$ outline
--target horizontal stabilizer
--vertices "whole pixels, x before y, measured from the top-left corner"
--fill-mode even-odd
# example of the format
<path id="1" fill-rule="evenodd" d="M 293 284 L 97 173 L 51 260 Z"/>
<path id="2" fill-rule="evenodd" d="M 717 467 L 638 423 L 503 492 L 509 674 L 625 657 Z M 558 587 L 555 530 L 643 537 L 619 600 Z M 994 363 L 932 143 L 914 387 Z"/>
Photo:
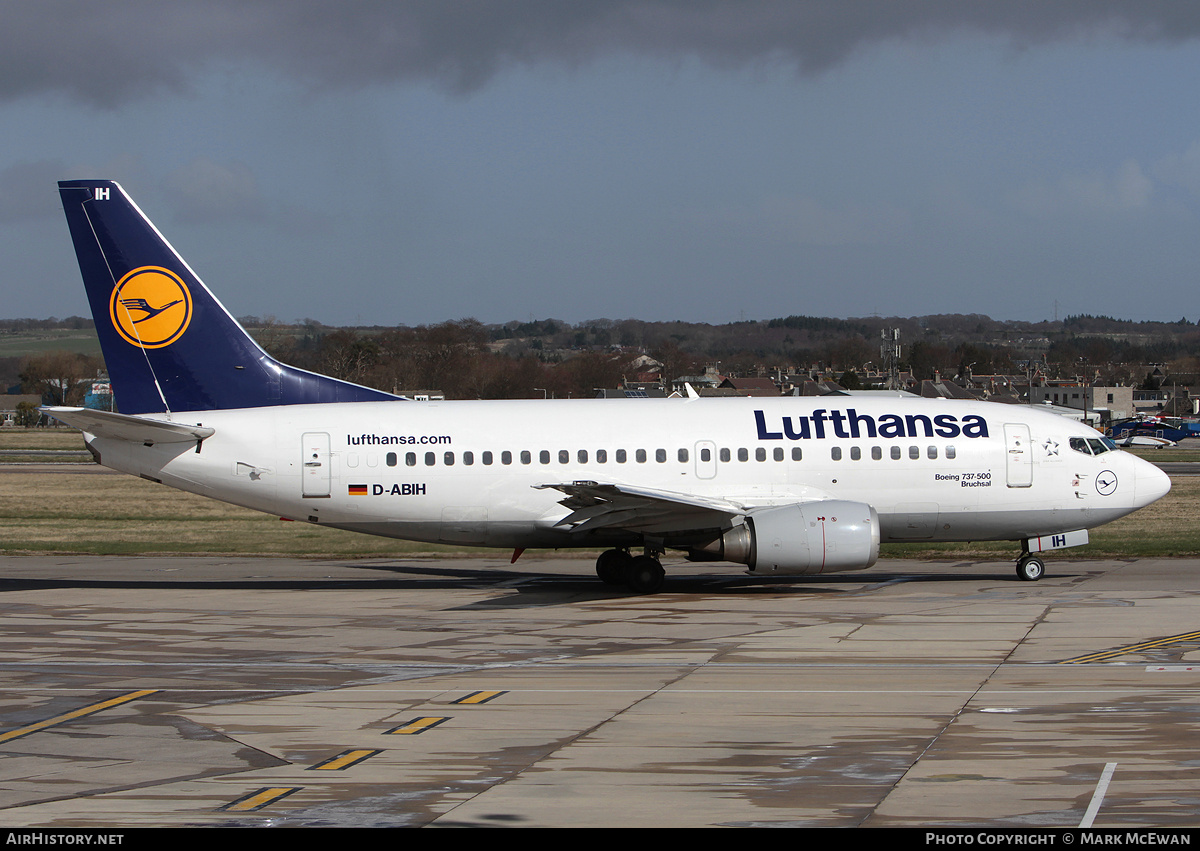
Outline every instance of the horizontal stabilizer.
<path id="1" fill-rule="evenodd" d="M 73 407 L 41 407 L 40 411 L 66 424 L 96 436 L 145 444 L 172 443 L 189 443 L 204 439 L 215 433 L 214 428 L 172 422 L 93 409 Z"/>

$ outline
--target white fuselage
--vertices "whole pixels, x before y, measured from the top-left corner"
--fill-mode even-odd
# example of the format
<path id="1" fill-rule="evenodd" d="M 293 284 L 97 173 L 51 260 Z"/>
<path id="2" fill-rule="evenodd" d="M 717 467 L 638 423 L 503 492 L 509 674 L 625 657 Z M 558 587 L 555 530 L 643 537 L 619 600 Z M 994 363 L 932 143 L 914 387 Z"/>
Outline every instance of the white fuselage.
<path id="1" fill-rule="evenodd" d="M 838 396 L 718 399 L 437 402 L 371 402 L 176 413 L 170 419 L 216 429 L 202 444 L 141 444 L 95 437 L 90 440 L 105 466 L 157 480 L 173 487 L 297 520 L 410 540 L 504 547 L 632 546 L 640 537 L 617 529 L 578 534 L 555 524 L 571 512 L 560 503 L 563 493 L 535 486 L 583 481 L 637 486 L 675 494 L 718 498 L 747 508 L 829 499 L 867 503 L 876 508 L 882 541 L 1014 540 L 1096 527 L 1146 505 L 1168 492 L 1169 480 L 1157 467 L 1118 449 L 1093 453 L 1099 433 L 1079 423 L 1028 407 L 945 400 Z"/>

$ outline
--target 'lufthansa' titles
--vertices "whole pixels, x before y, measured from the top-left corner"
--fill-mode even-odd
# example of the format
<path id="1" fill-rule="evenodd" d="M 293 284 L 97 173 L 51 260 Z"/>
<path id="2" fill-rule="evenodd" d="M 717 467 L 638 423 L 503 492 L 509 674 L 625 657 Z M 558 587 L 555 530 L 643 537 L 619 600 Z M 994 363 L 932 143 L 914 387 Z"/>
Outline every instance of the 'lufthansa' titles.
<path id="1" fill-rule="evenodd" d="M 763 440 L 798 440 L 836 438 L 848 439 L 867 438 L 958 438 L 987 438 L 989 434 L 986 420 L 982 416 L 970 414 L 960 417 L 949 414 L 928 415 L 887 413 L 876 416 L 861 414 L 852 408 L 843 411 L 836 409 L 816 409 L 806 416 L 783 416 L 769 424 L 762 409 L 754 412 L 758 439 Z"/>

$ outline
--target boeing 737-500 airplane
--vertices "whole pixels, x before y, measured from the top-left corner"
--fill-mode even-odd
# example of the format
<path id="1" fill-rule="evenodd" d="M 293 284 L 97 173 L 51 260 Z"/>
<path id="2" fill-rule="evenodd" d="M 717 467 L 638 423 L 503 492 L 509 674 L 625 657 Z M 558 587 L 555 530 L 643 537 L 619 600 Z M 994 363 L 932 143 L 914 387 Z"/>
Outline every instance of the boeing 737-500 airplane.
<path id="1" fill-rule="evenodd" d="M 910 397 L 846 396 L 712 399 L 417 402 L 280 364 L 250 338 L 115 181 L 77 180 L 58 185 L 120 413 L 57 407 L 45 411 L 80 430 L 99 464 L 191 492 L 309 523 L 417 541 L 514 548 L 597 548 L 599 578 L 644 594 L 660 590 L 665 575 L 659 557 L 671 549 L 695 560 L 746 564 L 754 575 L 807 574 L 866 569 L 876 562 L 881 542 L 1014 540 L 1021 544 L 1017 576 L 1034 581 L 1045 572 L 1039 552 L 1087 543 L 1087 530 L 1142 508 L 1169 492 L 1168 476 L 1080 423 L 1027 407 Z"/>

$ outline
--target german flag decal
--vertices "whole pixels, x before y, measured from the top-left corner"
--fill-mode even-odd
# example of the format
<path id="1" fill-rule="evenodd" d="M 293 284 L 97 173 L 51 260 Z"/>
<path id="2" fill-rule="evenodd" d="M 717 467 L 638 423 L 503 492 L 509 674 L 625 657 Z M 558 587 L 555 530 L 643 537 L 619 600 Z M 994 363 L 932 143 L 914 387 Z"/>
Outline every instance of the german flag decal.
<path id="1" fill-rule="evenodd" d="M 368 495 L 368 486 L 365 484 L 348 484 L 348 494 L 352 496 Z"/>

